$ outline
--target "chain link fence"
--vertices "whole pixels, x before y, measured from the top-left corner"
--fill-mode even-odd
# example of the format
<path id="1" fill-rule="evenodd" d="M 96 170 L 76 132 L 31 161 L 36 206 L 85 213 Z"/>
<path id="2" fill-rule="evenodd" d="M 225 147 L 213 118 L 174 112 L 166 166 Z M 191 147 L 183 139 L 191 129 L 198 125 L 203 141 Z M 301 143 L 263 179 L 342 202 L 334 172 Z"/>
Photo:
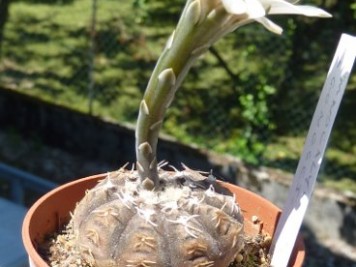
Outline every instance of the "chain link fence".
<path id="1" fill-rule="evenodd" d="M 355 15 L 352 4 L 332 0 L 325 8 L 336 15 L 336 20 L 332 21 L 300 18 L 276 18 L 276 22 L 282 25 L 286 32 L 280 37 L 266 31 L 259 25 L 250 25 L 240 29 L 217 44 L 192 69 L 167 116 L 164 130 L 184 142 L 194 142 L 206 148 L 242 157 L 248 162 L 276 167 L 293 172 L 296 167 L 306 133 L 335 48 L 341 32 L 356 30 L 352 23 Z M 116 0 L 99 1 L 75 0 L 57 1 L 34 0 L 30 1 L 13 1 L 9 6 L 8 18 L 3 26 L 3 38 L 1 44 L 0 85 L 9 88 L 98 116 L 110 117 L 122 122 L 135 122 L 139 103 L 152 70 L 161 50 L 178 19 L 180 10 L 184 4 L 184 0 L 151 2 L 143 0 L 120 1 Z M 355 187 L 356 173 L 356 124 L 353 118 L 353 106 L 356 101 L 356 77 L 353 73 L 338 117 L 322 177 L 333 184 L 338 181 Z M 315 5 L 327 4 L 313 1 Z"/>

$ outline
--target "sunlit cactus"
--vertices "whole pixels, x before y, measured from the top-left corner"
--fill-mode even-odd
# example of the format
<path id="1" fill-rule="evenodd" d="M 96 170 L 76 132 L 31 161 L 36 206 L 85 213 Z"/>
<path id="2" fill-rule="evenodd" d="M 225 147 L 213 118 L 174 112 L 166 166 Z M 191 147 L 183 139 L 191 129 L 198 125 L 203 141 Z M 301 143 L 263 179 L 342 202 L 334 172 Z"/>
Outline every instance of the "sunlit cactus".
<path id="1" fill-rule="evenodd" d="M 218 193 L 219 187 L 208 182 L 204 186 L 196 187 L 191 183 L 189 175 L 190 171 L 159 172 L 159 187 L 153 192 L 140 187 L 140 181 L 137 171 L 122 170 L 111 173 L 92 190 L 88 191 L 85 197 L 76 208 L 72 221 L 74 232 L 77 237 L 77 246 L 86 262 L 94 266 L 103 267 L 118 266 L 228 266 L 243 246 L 243 219 L 239 208 L 236 204 L 234 196 Z"/>
<path id="2" fill-rule="evenodd" d="M 220 187 L 210 173 L 204 173 L 192 170 L 184 165 L 182 172 L 172 167 L 173 171 L 162 170 L 166 163 L 158 164 L 156 151 L 159 132 L 162 125 L 165 112 L 171 103 L 177 90 L 193 63 L 212 46 L 215 42 L 228 33 L 245 24 L 256 21 L 275 33 L 281 33 L 281 28 L 266 18 L 266 14 L 301 14 L 309 16 L 329 16 L 326 12 L 316 8 L 295 5 L 281 0 L 188 0 L 175 30 L 170 37 L 154 70 L 140 105 L 136 133 L 136 167 L 129 171 L 123 168 L 116 172 L 108 173 L 107 177 L 95 187 L 87 192 L 84 198 L 76 207 L 71 223 L 75 237 L 75 246 L 89 265 L 97 267 L 151 267 L 225 267 L 229 265 L 244 246 L 243 216 L 233 196 Z"/>

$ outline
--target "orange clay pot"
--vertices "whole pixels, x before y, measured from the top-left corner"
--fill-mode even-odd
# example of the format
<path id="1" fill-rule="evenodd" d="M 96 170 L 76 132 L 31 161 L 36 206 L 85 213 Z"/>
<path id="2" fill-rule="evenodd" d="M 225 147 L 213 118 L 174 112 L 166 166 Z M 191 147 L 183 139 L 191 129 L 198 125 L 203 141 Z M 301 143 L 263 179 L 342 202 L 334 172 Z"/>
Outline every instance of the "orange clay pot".
<path id="1" fill-rule="evenodd" d="M 24 220 L 22 231 L 22 236 L 25 248 L 29 256 L 30 267 L 48 267 L 48 264 L 45 262 L 37 251 L 37 249 L 47 236 L 59 230 L 70 218 L 70 212 L 74 210 L 76 203 L 80 201 L 84 196 L 86 190 L 95 186 L 99 180 L 104 178 L 107 174 L 99 174 L 71 182 L 61 186 L 49 192 L 39 199 L 29 210 Z M 236 197 L 239 205 L 243 212 L 245 220 L 245 232 L 253 235 L 258 233 L 261 229 L 269 234 L 273 235 L 279 217 L 281 212 L 280 209 L 265 199 L 249 191 L 238 186 L 223 182 L 218 182 L 231 191 Z M 297 267 L 301 267 L 303 263 L 305 255 L 304 243 L 301 237 L 299 236 L 295 245 L 289 266 Z M 257 217 L 261 223 L 254 223 L 251 221 L 253 216 Z"/>

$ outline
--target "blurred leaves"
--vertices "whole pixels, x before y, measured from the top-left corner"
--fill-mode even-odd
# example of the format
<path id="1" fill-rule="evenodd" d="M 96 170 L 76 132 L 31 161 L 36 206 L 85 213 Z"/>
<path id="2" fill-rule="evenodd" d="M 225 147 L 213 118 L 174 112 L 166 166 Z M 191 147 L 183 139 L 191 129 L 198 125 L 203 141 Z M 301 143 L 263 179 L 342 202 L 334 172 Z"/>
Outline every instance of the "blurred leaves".
<path id="1" fill-rule="evenodd" d="M 281 37 L 268 32 L 261 25 L 253 24 L 241 28 L 216 44 L 215 51 L 206 54 L 192 69 L 168 112 L 163 130 L 185 142 L 193 142 L 210 149 L 239 156 L 249 162 L 272 164 L 271 153 L 267 152 L 271 143 L 278 144 L 283 137 L 295 138 L 305 135 L 330 63 L 341 33 L 356 33 L 356 4 L 339 0 L 306 0 L 302 3 L 320 6 L 334 15 L 333 19 L 316 19 L 300 17 L 273 17 L 274 21 L 285 28 Z M 0 83 L 5 86 L 86 112 L 88 88 L 88 58 L 90 27 L 91 1 L 84 0 L 68 1 L 16 1 L 12 3 L 3 43 L 3 58 L 0 64 Z M 95 90 L 94 115 L 108 116 L 121 121 L 135 122 L 139 103 L 156 60 L 178 19 L 184 0 L 166 1 L 133 0 L 128 1 L 107 0 L 98 2 L 98 21 L 95 34 Z M 332 146 L 346 153 L 355 153 L 356 125 L 353 118 L 356 101 L 356 77 L 352 74 L 334 130 Z M 285 159 L 291 155 L 285 154 Z"/>

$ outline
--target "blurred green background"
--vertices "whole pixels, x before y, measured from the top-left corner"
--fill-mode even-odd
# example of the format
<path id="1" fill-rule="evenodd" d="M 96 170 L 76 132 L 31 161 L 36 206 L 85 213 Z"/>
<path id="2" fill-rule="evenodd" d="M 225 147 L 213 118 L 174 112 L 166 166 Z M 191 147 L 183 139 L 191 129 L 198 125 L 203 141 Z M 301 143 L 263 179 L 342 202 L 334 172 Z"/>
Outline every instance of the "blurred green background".
<path id="1" fill-rule="evenodd" d="M 295 170 L 302 150 L 303 144 L 318 98 L 339 39 L 342 33 L 356 34 L 356 2 L 337 0 L 309 0 L 302 3 L 322 7 L 333 15 L 333 19 L 318 19 L 292 16 L 271 18 L 285 29 L 283 34 L 278 36 L 266 31 L 261 25 L 251 24 L 241 28 L 216 44 L 192 69 L 168 112 L 164 126 L 164 132 L 185 143 L 194 143 L 201 147 L 236 156 L 251 164 L 275 167 L 291 172 Z M 185 0 L 128 0 L 124 1 L 114 0 L 97 1 L 93 0 L 0 0 L 0 86 L 8 88 L 101 117 L 109 117 L 121 122 L 135 123 L 140 100 L 156 61 L 178 19 Z M 345 191 L 356 192 L 356 72 L 353 70 L 334 128 L 320 180 L 323 184 Z"/>

